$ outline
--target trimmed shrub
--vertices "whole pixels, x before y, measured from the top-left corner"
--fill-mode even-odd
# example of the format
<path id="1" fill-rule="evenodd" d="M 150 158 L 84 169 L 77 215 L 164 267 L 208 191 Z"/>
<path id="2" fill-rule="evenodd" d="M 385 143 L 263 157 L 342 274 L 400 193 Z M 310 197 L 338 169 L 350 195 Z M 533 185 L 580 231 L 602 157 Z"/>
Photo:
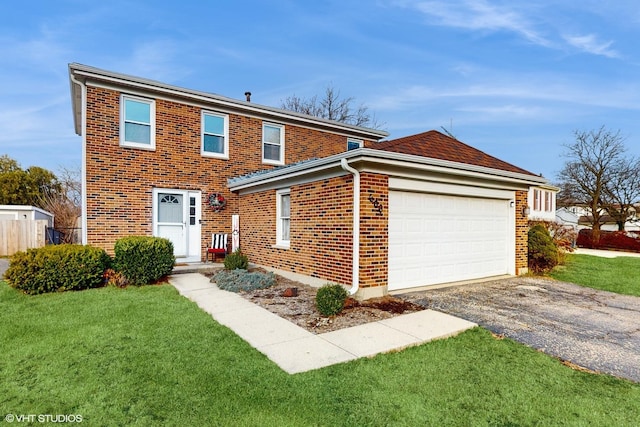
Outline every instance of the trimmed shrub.
<path id="1" fill-rule="evenodd" d="M 316 296 L 316 306 L 319 312 L 324 316 L 332 316 L 341 312 L 344 307 L 348 294 L 345 288 L 337 284 L 327 284 L 318 289 Z"/>
<path id="2" fill-rule="evenodd" d="M 29 249 L 25 252 L 19 252 L 10 257 L 10 265 L 4 276 L 9 285 L 28 294 L 38 294 L 50 292 L 85 289 L 103 286 L 103 273 L 109 266 L 111 259 L 103 249 L 89 246 L 67 244 L 63 245 L 53 245 L 35 249 Z"/>
<path id="3" fill-rule="evenodd" d="M 234 252 L 227 255 L 224 259 L 224 265 L 225 269 L 233 271 L 238 269 L 247 270 L 248 266 L 248 257 L 242 253 L 239 248 Z"/>
<path id="4" fill-rule="evenodd" d="M 129 284 L 134 285 L 144 285 L 152 283 L 171 273 L 175 262 L 175 258 L 173 254 L 173 244 L 168 239 L 148 236 L 132 236 L 118 239 L 114 246 L 115 257 L 114 258 L 114 268 L 124 276 Z"/>
<path id="5" fill-rule="evenodd" d="M 530 269 L 535 273 L 543 273 L 549 271 L 558 264 L 558 248 L 555 244 L 548 230 L 542 224 L 536 224 L 528 231 L 528 264 Z"/>
<path id="6" fill-rule="evenodd" d="M 267 273 L 255 272 L 248 272 L 247 270 L 239 269 L 234 270 L 222 270 L 215 274 L 211 281 L 215 283 L 221 289 L 233 292 L 249 291 L 268 288 L 276 284 L 276 275 L 272 272 Z"/>

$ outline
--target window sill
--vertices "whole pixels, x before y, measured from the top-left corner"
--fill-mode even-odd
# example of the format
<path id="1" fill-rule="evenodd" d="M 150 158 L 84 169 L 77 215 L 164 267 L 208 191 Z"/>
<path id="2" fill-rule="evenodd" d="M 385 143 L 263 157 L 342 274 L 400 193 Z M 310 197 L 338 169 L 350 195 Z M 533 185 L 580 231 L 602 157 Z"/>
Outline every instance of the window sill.
<path id="1" fill-rule="evenodd" d="M 275 244 L 277 245 L 272 245 L 272 248 L 277 249 L 282 249 L 286 250 L 290 249 L 290 247 L 289 245 L 281 244 Z"/>
<path id="2" fill-rule="evenodd" d="M 126 142 L 121 142 L 119 146 L 125 148 L 138 149 L 150 151 L 156 151 L 155 144 L 152 144 L 132 143 Z"/>

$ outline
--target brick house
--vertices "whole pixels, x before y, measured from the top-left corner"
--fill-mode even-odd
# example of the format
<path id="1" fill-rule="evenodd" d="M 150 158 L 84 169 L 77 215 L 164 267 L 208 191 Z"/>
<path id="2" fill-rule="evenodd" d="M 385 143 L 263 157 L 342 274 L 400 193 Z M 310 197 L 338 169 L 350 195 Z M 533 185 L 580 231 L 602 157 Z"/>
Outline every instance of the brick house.
<path id="1" fill-rule="evenodd" d="M 524 213 L 530 187 L 546 184 L 546 180 L 435 131 L 383 142 L 386 132 L 338 123 L 252 103 L 71 63 L 69 69 L 75 130 L 83 138 L 83 242 L 112 251 L 116 239 L 129 235 L 152 235 L 166 237 L 173 241 L 177 259 L 186 263 L 203 260 L 213 232 L 230 233 L 233 215 L 239 215 L 241 247 L 252 262 L 271 268 L 287 270 L 351 286 L 352 292 L 364 299 L 395 290 L 526 271 L 527 219 Z M 224 210 L 214 209 L 209 201 L 225 199 Z"/>

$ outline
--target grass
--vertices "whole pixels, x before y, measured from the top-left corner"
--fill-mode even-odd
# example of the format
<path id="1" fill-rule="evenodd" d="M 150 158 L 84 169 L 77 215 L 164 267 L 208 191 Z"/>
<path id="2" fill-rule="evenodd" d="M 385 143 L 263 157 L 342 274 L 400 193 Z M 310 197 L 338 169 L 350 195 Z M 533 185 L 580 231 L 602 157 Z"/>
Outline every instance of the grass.
<path id="1" fill-rule="evenodd" d="M 296 375 L 288 375 L 251 346 L 180 295 L 169 285 L 122 289 L 112 288 L 33 296 L 22 295 L 0 281 L 0 418 L 7 414 L 81 414 L 85 425 L 181 425 L 269 426 L 506 425 L 640 425 L 640 385 L 607 376 L 584 373 L 567 368 L 558 361 L 508 339 L 499 340 L 479 327 L 450 339 Z"/>
<path id="2" fill-rule="evenodd" d="M 591 288 L 629 295 L 640 296 L 640 258 L 626 257 L 606 258 L 588 255 L 568 254 L 566 264 L 555 268 L 550 275 L 553 279 L 574 283 Z"/>

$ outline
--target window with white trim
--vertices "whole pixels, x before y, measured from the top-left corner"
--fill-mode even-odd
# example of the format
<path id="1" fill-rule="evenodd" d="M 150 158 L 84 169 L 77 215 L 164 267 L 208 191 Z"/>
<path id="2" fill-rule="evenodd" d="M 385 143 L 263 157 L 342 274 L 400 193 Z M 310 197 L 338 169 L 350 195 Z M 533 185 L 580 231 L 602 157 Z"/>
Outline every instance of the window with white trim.
<path id="1" fill-rule="evenodd" d="M 540 211 L 541 209 L 541 191 L 537 189 L 533 189 L 533 200 L 534 204 L 533 209 L 535 211 Z"/>
<path id="2" fill-rule="evenodd" d="M 203 111 L 201 125 L 201 155 L 209 157 L 214 157 L 228 159 L 228 151 L 229 147 L 228 136 L 228 116 L 216 113 Z"/>
<path id="3" fill-rule="evenodd" d="M 555 196 L 554 198 L 555 193 L 551 191 L 545 191 L 545 211 L 548 212 L 554 212 L 555 210 L 555 206 L 554 200 L 555 202 Z"/>
<path id="4" fill-rule="evenodd" d="M 153 100 L 121 94 L 120 123 L 120 145 L 137 148 L 150 149 L 155 149 L 155 101 Z"/>
<path id="5" fill-rule="evenodd" d="M 263 123 L 262 142 L 262 159 L 263 163 L 280 165 L 284 165 L 284 126 L 282 125 L 267 123 Z"/>
<path id="6" fill-rule="evenodd" d="M 290 189 L 278 190 L 276 193 L 276 245 L 278 246 L 289 247 L 290 243 Z"/>
<path id="7" fill-rule="evenodd" d="M 347 141 L 347 151 L 353 150 L 356 149 L 361 148 L 365 145 L 363 145 L 363 141 L 358 139 L 352 138 L 348 138 Z"/>

